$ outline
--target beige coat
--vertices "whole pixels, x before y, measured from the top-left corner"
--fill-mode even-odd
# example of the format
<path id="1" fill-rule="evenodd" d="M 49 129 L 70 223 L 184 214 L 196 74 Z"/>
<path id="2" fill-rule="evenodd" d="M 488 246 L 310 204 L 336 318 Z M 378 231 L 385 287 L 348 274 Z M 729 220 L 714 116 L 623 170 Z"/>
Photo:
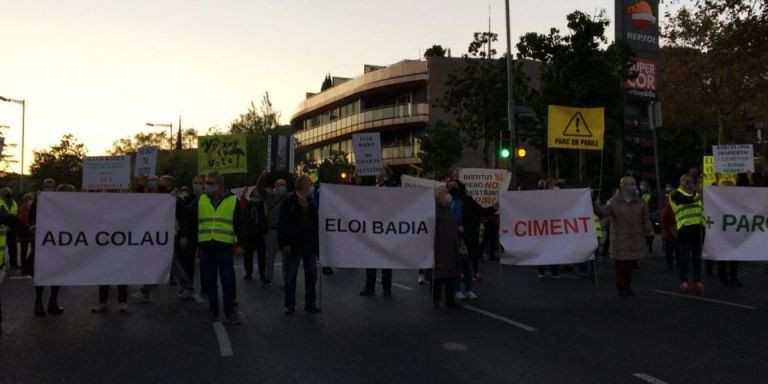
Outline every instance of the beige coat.
<path id="1" fill-rule="evenodd" d="M 615 260 L 638 260 L 647 257 L 647 247 L 645 241 L 645 236 L 654 236 L 653 228 L 649 218 L 647 205 L 638 197 L 633 198 L 628 204 L 622 196 L 617 196 L 605 206 L 597 207 L 596 210 L 599 215 L 607 216 L 611 219 L 609 253 L 611 258 Z"/>

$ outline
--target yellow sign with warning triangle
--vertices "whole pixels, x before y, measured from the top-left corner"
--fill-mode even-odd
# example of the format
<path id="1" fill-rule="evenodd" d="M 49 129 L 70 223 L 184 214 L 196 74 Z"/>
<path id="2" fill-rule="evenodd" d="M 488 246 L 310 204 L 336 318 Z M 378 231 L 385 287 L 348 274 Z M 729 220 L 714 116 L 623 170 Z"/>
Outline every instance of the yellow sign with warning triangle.
<path id="1" fill-rule="evenodd" d="M 593 150 L 602 150 L 604 143 L 604 133 L 605 129 L 604 116 L 604 108 L 575 108 L 562 106 L 550 105 L 548 108 L 548 148 L 555 148 L 576 149 Z"/>

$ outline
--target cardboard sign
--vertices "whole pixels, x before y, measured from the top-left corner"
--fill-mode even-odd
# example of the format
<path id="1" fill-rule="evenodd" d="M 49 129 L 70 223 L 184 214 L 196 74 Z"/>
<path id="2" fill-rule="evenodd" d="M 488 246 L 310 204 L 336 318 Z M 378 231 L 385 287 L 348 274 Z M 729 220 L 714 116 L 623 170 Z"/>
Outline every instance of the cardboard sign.
<path id="1" fill-rule="evenodd" d="M 741 144 L 739 145 L 713 145 L 714 169 L 716 173 L 739 173 L 754 172 L 754 161 L 753 146 L 750 144 Z"/>
<path id="2" fill-rule="evenodd" d="M 381 146 L 380 135 L 377 131 L 373 133 L 357 134 L 352 135 L 355 155 L 356 171 L 359 176 L 377 176 L 381 169 Z"/>
<path id="3" fill-rule="evenodd" d="M 484 207 L 489 207 L 497 204 L 500 191 L 506 191 L 511 179 L 511 175 L 507 170 L 499 169 L 465 168 L 459 169 L 459 179 L 465 186 L 469 195 L 479 204 Z"/>
<path id="4" fill-rule="evenodd" d="M 83 176 L 82 189 L 91 191 L 120 190 L 130 189 L 131 185 L 131 160 L 130 156 L 94 156 L 92 157 L 85 157 L 83 161 Z"/>
<path id="5" fill-rule="evenodd" d="M 604 108 L 575 108 L 560 106 L 550 105 L 548 111 L 548 148 L 555 148 L 597 150 L 602 150 L 604 143 L 604 133 L 605 129 L 604 116 Z"/>
<path id="6" fill-rule="evenodd" d="M 153 146 L 151 147 L 143 147 L 137 150 L 136 157 L 134 173 L 135 176 L 143 176 L 152 175 L 156 174 L 156 167 L 158 148 Z"/>
<path id="7" fill-rule="evenodd" d="M 202 173 L 208 170 L 216 170 L 223 174 L 242 173 L 247 172 L 247 164 L 246 139 L 244 135 L 221 135 L 217 136 L 198 136 L 198 172 Z"/>

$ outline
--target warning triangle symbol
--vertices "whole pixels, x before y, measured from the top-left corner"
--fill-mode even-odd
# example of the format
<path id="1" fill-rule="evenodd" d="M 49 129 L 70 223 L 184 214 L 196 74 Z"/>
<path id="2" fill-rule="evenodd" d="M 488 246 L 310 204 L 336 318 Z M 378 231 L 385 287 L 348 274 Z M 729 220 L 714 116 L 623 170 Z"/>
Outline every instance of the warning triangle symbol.
<path id="1" fill-rule="evenodd" d="M 592 137 L 593 135 L 588 125 L 581 112 L 579 111 L 574 114 L 571 118 L 563 133 L 564 136 L 583 137 Z"/>

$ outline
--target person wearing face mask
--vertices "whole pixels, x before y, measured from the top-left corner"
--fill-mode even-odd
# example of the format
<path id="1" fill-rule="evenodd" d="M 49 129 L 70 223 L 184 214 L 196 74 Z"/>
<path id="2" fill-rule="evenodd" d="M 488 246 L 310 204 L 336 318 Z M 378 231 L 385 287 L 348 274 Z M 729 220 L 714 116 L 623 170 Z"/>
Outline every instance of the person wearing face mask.
<path id="1" fill-rule="evenodd" d="M 181 263 L 187 275 L 193 280 L 195 273 L 195 266 L 197 257 L 198 243 L 196 228 L 196 223 L 192 222 L 188 214 L 197 205 L 199 197 L 204 193 L 205 175 L 194 175 L 192 182 L 192 193 L 187 199 L 183 199 L 185 207 L 184 211 L 183 218 L 180 222 L 179 235 L 179 241 L 181 256 Z M 201 267 L 199 270 L 200 290 L 200 294 L 205 295 L 207 285 L 204 280 L 204 275 Z"/>
<path id="2" fill-rule="evenodd" d="M 601 205 L 600 200 L 595 200 L 595 209 L 598 214 L 604 216 L 609 216 L 611 220 L 611 237 L 609 253 L 611 259 L 615 260 L 616 272 L 616 286 L 621 297 L 635 296 L 631 288 L 632 273 L 635 263 L 646 256 L 644 244 L 644 238 L 654 232 L 649 218 L 648 207 L 639 196 L 638 190 L 635 179 L 629 175 L 621 178 L 618 193 L 611 198 L 605 206 Z"/>
<path id="3" fill-rule="evenodd" d="M 258 271 L 261 283 L 265 283 L 265 245 L 264 226 L 266 219 L 266 212 L 263 200 L 259 194 L 257 188 L 249 190 L 246 186 L 240 199 L 240 207 L 246 222 L 246 235 L 244 248 L 245 252 L 244 256 L 245 280 L 252 280 L 253 270 L 253 254 L 255 250 L 257 254 Z"/>
<path id="4" fill-rule="evenodd" d="M 279 251 L 278 240 L 278 233 L 281 208 L 288 195 L 287 184 L 284 179 L 279 179 L 273 182 L 273 188 L 267 188 L 270 175 L 270 171 L 263 171 L 257 182 L 257 192 L 264 202 L 265 216 L 264 227 L 266 228 L 265 237 L 265 262 L 264 275 L 262 283 L 263 287 L 269 287 L 272 283 L 274 271 L 274 262 Z M 283 259 L 283 264 L 282 268 L 284 277 L 285 271 L 285 263 Z"/>
<path id="5" fill-rule="evenodd" d="M 639 189 L 639 194 L 644 203 L 649 206 L 649 212 L 650 210 L 650 204 L 652 197 L 649 187 L 648 181 L 641 181 Z M 646 239 L 646 243 L 648 250 L 649 254 L 653 252 L 653 244 L 654 236 L 647 236 Z"/>
<path id="6" fill-rule="evenodd" d="M 16 233 L 11 227 L 6 226 L 2 226 L 0 230 L 4 231 L 6 236 L 7 254 L 9 261 L 10 268 L 19 268 L 21 264 L 18 260 Z M 17 215 L 19 208 L 17 202 L 12 198 L 12 189 L 7 187 L 2 189 L 0 203 L 0 207 L 4 208 L 8 214 Z"/>
<path id="7" fill-rule="evenodd" d="M 62 315 L 64 311 L 58 304 L 58 295 L 60 290 L 60 286 L 51 286 L 48 304 L 48 314 L 53 315 Z M 44 286 L 35 286 L 35 296 L 34 315 L 40 317 L 46 316 L 46 312 L 43 303 Z M 29 214 L 30 232 L 34 234 L 34 229 L 36 225 L 37 215 L 36 216 L 38 199 L 35 199 L 31 205 Z M 41 193 L 54 193 L 57 189 L 55 179 L 47 178 L 42 183 Z M 34 276 L 34 258 L 35 252 L 33 239 L 32 246 L 28 262 L 31 264 L 31 275 Z"/>
<path id="8" fill-rule="evenodd" d="M 434 268 L 432 272 L 432 289 L 433 307 L 438 310 L 444 290 L 445 294 L 445 306 L 450 307 L 456 307 L 456 286 L 459 269 L 458 243 L 459 239 L 458 223 L 451 209 L 452 197 L 446 188 L 441 186 L 435 189 L 436 203 L 436 216 L 434 262 Z"/>
<path id="9" fill-rule="evenodd" d="M 19 233 L 18 238 L 17 239 L 21 249 L 20 253 L 21 275 L 30 275 L 32 267 L 29 262 L 29 254 L 30 248 L 33 238 L 31 234 L 27 233 Z M 17 216 L 25 225 L 29 226 L 29 212 L 34 200 L 34 195 L 31 193 L 26 193 L 22 198 L 22 203 L 19 207 Z"/>
<path id="10" fill-rule="evenodd" d="M 692 275 L 694 284 L 693 288 L 697 293 L 702 294 L 704 288 L 701 277 L 701 264 L 702 246 L 705 232 L 704 225 L 705 221 L 703 211 L 703 207 L 700 194 L 695 183 L 695 177 L 690 174 L 685 174 L 680 177 L 680 187 L 671 193 L 669 202 L 674 213 L 676 221 L 679 246 L 678 267 L 680 281 L 679 290 L 686 293 L 689 289 L 689 264 L 692 264 Z"/>

